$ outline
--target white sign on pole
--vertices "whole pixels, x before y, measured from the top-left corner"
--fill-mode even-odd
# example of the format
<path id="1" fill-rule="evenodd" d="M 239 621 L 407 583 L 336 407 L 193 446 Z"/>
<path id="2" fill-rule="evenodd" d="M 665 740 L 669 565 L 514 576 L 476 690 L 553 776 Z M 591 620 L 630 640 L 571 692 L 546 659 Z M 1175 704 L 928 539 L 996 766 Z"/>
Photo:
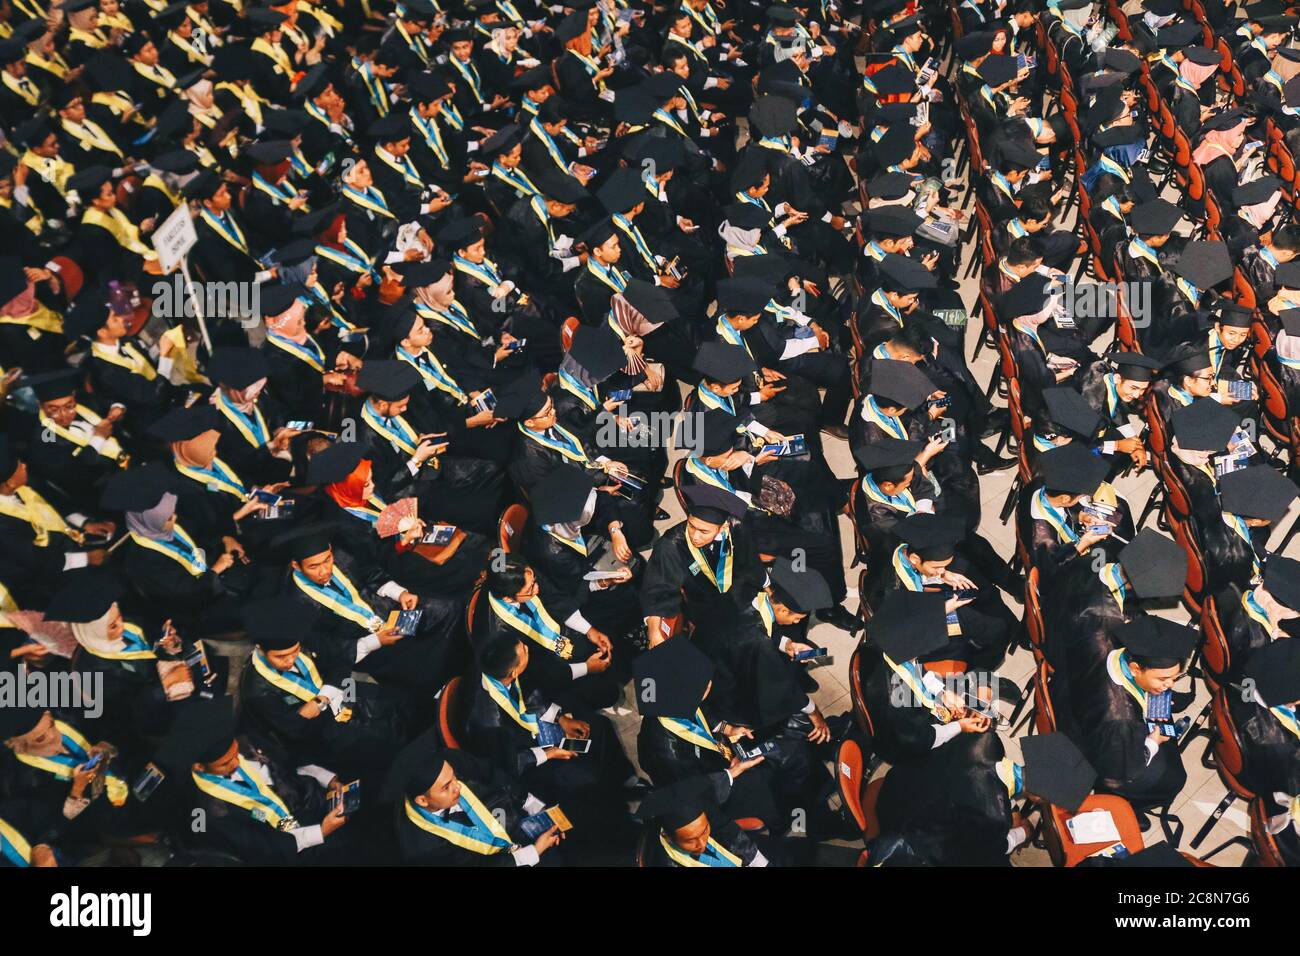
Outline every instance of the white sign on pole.
<path id="1" fill-rule="evenodd" d="M 189 209 L 187 204 L 182 203 L 153 233 L 152 240 L 153 247 L 159 256 L 160 264 L 164 272 L 171 272 L 196 243 L 198 238 Z"/>

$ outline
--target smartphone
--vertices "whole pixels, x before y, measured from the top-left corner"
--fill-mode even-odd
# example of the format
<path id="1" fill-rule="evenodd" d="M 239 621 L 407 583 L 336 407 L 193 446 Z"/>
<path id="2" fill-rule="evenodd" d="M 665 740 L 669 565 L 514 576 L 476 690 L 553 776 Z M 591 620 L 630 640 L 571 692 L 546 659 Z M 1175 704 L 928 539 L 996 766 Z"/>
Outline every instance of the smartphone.
<path id="1" fill-rule="evenodd" d="M 288 428 L 297 431 L 307 431 L 312 430 L 314 423 L 313 421 L 298 420 L 288 422 L 286 426 Z"/>
<path id="2" fill-rule="evenodd" d="M 340 810 L 344 817 L 352 815 L 361 807 L 361 784 L 358 779 L 343 786 L 341 790 L 333 797 L 333 807 Z"/>
<path id="3" fill-rule="evenodd" d="M 449 543 L 457 530 L 455 526 L 451 525 L 435 525 L 427 531 L 421 540 L 425 544 L 443 546 Z"/>
<path id="4" fill-rule="evenodd" d="M 189 667 L 199 683 L 210 685 L 216 680 L 217 674 L 211 669 L 202 642 L 196 642 L 194 648 L 183 661 Z"/>
<path id="5" fill-rule="evenodd" d="M 589 752 L 591 747 L 591 740 L 570 737 L 566 737 L 558 744 L 562 750 L 581 754 L 585 754 Z"/>
<path id="6" fill-rule="evenodd" d="M 87 761 L 81 769 L 84 772 L 92 771 L 99 767 L 103 761 L 103 752 L 97 752 Z"/>
<path id="7" fill-rule="evenodd" d="M 474 401 L 474 405 L 480 412 L 493 410 L 497 403 L 496 399 L 491 389 L 482 392 Z"/>
<path id="8" fill-rule="evenodd" d="M 1162 723 L 1170 722 L 1172 717 L 1172 692 L 1168 691 L 1158 694 L 1148 694 L 1147 699 L 1147 708 L 1146 719 L 1151 722 Z"/>
<path id="9" fill-rule="evenodd" d="M 609 400 L 621 403 L 631 400 L 632 394 L 632 389 L 618 389 L 609 394 Z"/>
<path id="10" fill-rule="evenodd" d="M 276 493 L 260 488 L 253 491 L 255 500 L 262 502 L 270 506 L 276 506 L 283 500 L 282 496 Z"/>
<path id="11" fill-rule="evenodd" d="M 406 637 L 414 636 L 423 613 L 421 609 L 395 610 L 391 612 L 386 623 L 387 627 Z"/>
<path id="12" fill-rule="evenodd" d="M 165 779 L 166 775 L 152 762 L 148 764 L 132 786 L 132 792 L 136 799 L 142 802 L 147 801 Z"/>

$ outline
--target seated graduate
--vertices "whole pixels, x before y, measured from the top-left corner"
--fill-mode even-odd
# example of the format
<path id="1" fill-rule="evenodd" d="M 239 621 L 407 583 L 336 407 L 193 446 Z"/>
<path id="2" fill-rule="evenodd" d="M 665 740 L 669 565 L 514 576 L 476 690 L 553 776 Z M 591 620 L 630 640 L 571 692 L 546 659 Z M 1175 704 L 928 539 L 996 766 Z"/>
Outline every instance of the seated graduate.
<path id="1" fill-rule="evenodd" d="M 1179 709 L 1172 686 L 1185 674 L 1186 663 L 1200 637 L 1193 628 L 1149 615 L 1143 615 L 1114 629 L 1115 648 L 1101 666 L 1071 675 L 1068 707 L 1055 706 L 1060 727 L 1077 741 L 1102 778 L 1098 789 L 1125 797 L 1138 811 L 1170 806 L 1187 780 L 1176 741 L 1185 727 L 1171 715 Z M 1183 707 L 1190 702 L 1190 695 L 1183 695 Z"/>
<path id="2" fill-rule="evenodd" d="M 1254 651 L 1282 638 L 1297 636 L 1300 632 L 1300 625 L 1291 622 L 1300 620 L 1300 562 L 1273 552 L 1264 562 L 1262 577 L 1251 581 L 1249 586 L 1231 584 L 1215 595 L 1215 608 L 1229 649 L 1227 667 L 1214 677 L 1221 681 L 1235 681 L 1247 659 Z"/>
<path id="3" fill-rule="evenodd" d="M 408 727 L 410 714 L 405 699 L 380 685 L 355 681 L 347 665 L 333 672 L 321 672 L 316 657 L 304 645 L 310 639 L 311 620 L 294 600 L 282 595 L 246 605 L 244 612 L 245 627 L 254 649 L 240 681 L 241 719 L 252 733 L 270 738 L 295 758 L 332 767 L 350 779 L 380 772 L 391 762 Z"/>
<path id="4" fill-rule="evenodd" d="M 93 397 L 81 395 L 78 385 L 82 376 L 75 370 L 62 369 L 40 375 L 24 376 L 23 384 L 30 385 L 41 407 L 27 445 L 27 454 L 36 471 L 75 500 L 90 500 L 95 486 L 129 463 L 130 457 L 115 431 L 125 415 L 126 407 L 117 403 L 104 409 Z"/>
<path id="5" fill-rule="evenodd" d="M 897 833 L 931 866 L 1007 866 L 1013 853 L 1029 842 L 1035 828 L 1026 820 L 1030 798 L 1058 806 L 1075 813 L 1093 788 L 1097 773 L 1067 734 L 1059 732 L 1021 737 L 1022 764 L 1005 757 L 1000 740 L 993 734 L 981 735 L 975 748 L 944 747 L 890 768 L 882 783 L 877 807 L 882 833 Z M 1023 797 L 1026 805 L 1018 812 L 1014 803 Z"/>
<path id="6" fill-rule="evenodd" d="M 232 856 L 244 865 L 328 865 L 365 859 L 367 849 L 356 828 L 344 829 L 350 821 L 334 798 L 342 783 L 332 771 L 315 765 L 302 765 L 272 749 L 255 746 L 247 739 L 238 737 L 232 698 L 221 697 L 195 702 L 181 711 L 158 751 L 157 762 L 186 794 L 187 806 L 202 811 L 205 826 L 192 835 L 193 844 L 203 850 Z"/>
<path id="7" fill-rule="evenodd" d="M 718 799 L 732 818 L 756 818 L 774 832 L 783 832 L 789 819 L 776 802 L 773 790 L 779 770 L 763 757 L 746 759 L 734 752 L 735 741 L 754 738 L 753 728 L 729 723 L 720 716 L 730 710 L 729 700 L 710 700 L 714 688 L 715 665 L 684 635 L 676 635 L 645 652 L 633 663 L 634 694 L 642 719 L 636 745 L 639 763 L 659 787 L 697 776 L 719 774 L 726 778 L 725 787 L 720 783 Z"/>
<path id="8" fill-rule="evenodd" d="M 1202 525 L 1208 525 L 1218 518 L 1221 508 L 1218 498 L 1219 490 L 1214 458 L 1228 455 L 1231 443 L 1236 444 L 1236 436 L 1241 420 L 1236 411 L 1210 399 L 1195 399 L 1189 405 L 1175 409 L 1167 424 L 1172 435 L 1167 463 L 1174 477 L 1180 481 L 1189 498 L 1191 515 Z"/>
<path id="9" fill-rule="evenodd" d="M 1195 517 L 1188 522 L 1201 547 L 1206 568 L 1204 587 L 1210 593 L 1215 593 L 1233 584 L 1243 588 L 1260 575 L 1271 531 L 1286 513 L 1300 492 L 1292 480 L 1268 465 L 1256 464 L 1225 474 L 1219 480 L 1221 520 L 1202 523 Z"/>
<path id="10" fill-rule="evenodd" d="M 531 679 L 525 687 L 524 679 L 532 654 L 530 643 L 513 630 L 506 630 L 478 649 L 478 679 L 469 682 L 465 712 L 467 750 L 498 768 L 544 799 L 556 801 L 577 795 L 589 796 L 609 807 L 620 806 L 620 789 L 637 787 L 639 781 L 608 719 L 588 710 L 564 712 L 560 705 L 549 700 Z M 564 744 L 571 739 L 591 744 Z"/>
<path id="11" fill-rule="evenodd" d="M 1300 865 L 1300 723 L 1296 720 L 1300 701 L 1300 643 L 1293 640 L 1278 640 L 1251 652 L 1243 669 L 1243 685 L 1240 693 L 1235 685 L 1227 690 L 1227 700 L 1243 753 L 1243 779 L 1265 802 L 1269 829 L 1289 867 Z"/>
<path id="12" fill-rule="evenodd" d="M 646 857 L 646 865 L 657 867 L 764 867 L 775 863 L 757 844 L 761 837 L 742 830 L 719 807 L 727 792 L 724 773 L 684 779 L 668 786 L 657 788 L 644 799 L 636 816 L 650 826 Z M 779 842 L 763 839 L 767 851 L 772 853 L 773 847 L 788 848 L 792 840 Z"/>
<path id="13" fill-rule="evenodd" d="M 1028 549 L 1031 566 L 1036 567 L 1044 578 L 1049 577 L 1063 565 L 1088 556 L 1093 548 L 1107 540 L 1114 528 L 1108 521 L 1101 520 L 1089 506 L 1109 471 L 1107 463 L 1081 443 L 1073 441 L 1042 453 L 1038 460 L 1038 470 L 1042 477 L 1042 484 L 1025 498 L 1019 509 L 1018 523 L 1021 530 L 1020 538 Z"/>
<path id="14" fill-rule="evenodd" d="M 860 661 L 866 706 L 874 728 L 873 749 L 884 761 L 895 764 L 947 745 L 962 734 L 980 735 L 990 731 L 992 723 L 988 717 L 925 668 L 923 660 L 944 660 L 949 640 L 944 596 L 935 592 L 891 591 L 869 621 Z M 955 746 L 970 746 L 964 742 Z"/>
<path id="15" fill-rule="evenodd" d="M 36 801 L 24 799 L 0 799 L 0 868 L 55 867 L 73 862 L 58 847 L 60 828 L 57 815 Z"/>

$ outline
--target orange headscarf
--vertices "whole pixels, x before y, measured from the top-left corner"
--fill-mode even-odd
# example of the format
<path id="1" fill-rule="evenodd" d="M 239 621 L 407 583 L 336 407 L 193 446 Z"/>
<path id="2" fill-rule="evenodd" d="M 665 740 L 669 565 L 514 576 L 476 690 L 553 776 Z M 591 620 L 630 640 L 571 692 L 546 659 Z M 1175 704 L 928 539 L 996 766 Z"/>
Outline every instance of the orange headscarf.
<path id="1" fill-rule="evenodd" d="M 369 459 L 362 459 L 351 473 L 342 481 L 327 485 L 323 488 L 328 496 L 342 508 L 359 508 L 366 507 L 368 503 L 365 498 L 365 485 L 371 476 L 372 464 Z"/>

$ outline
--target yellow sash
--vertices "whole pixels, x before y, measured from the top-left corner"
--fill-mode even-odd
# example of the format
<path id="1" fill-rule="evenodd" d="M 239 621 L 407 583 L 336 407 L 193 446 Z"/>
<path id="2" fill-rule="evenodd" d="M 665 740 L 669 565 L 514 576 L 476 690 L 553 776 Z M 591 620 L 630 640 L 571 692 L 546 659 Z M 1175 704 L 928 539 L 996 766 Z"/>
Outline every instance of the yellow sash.
<path id="1" fill-rule="evenodd" d="M 59 513 L 34 489 L 26 485 L 16 490 L 13 496 L 0 496 L 0 513 L 29 523 L 33 529 L 35 546 L 46 547 L 49 541 L 51 531 L 62 534 L 79 544 L 82 539 L 80 532 L 70 527 Z M 17 505 L 13 502 L 12 497 L 18 499 Z"/>
<path id="2" fill-rule="evenodd" d="M 43 428 L 80 448 L 90 447 L 90 437 L 82 432 L 61 426 L 43 412 L 38 415 L 39 422 Z M 108 436 L 97 453 L 112 460 L 118 460 L 124 451 L 114 437 Z M 85 406 L 77 404 L 78 418 L 93 426 L 100 424 L 102 418 Z"/>
<path id="3" fill-rule="evenodd" d="M 119 342 L 121 351 L 98 341 L 92 344 L 92 355 L 102 360 L 126 369 L 134 374 L 139 375 L 151 382 L 158 376 L 156 370 L 148 358 L 129 342 L 123 340 Z"/>

